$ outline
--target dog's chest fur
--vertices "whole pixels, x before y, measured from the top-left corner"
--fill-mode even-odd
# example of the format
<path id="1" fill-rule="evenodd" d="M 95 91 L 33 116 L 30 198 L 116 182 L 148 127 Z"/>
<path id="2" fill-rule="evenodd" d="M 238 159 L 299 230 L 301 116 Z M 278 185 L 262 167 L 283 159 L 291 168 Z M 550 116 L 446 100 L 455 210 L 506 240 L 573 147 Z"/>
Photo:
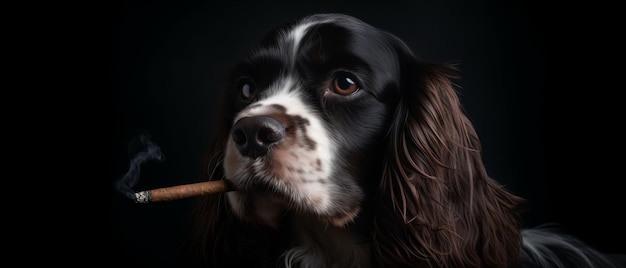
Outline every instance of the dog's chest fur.
<path id="1" fill-rule="evenodd" d="M 361 268 L 371 267 L 371 248 L 368 238 L 359 234 L 352 229 L 346 228 L 339 228 L 334 226 L 321 223 L 312 218 L 304 216 L 295 216 L 292 221 L 292 227 L 294 231 L 294 238 L 298 241 L 298 245 L 286 251 L 281 257 L 279 266 L 292 267 L 363 267 Z"/>

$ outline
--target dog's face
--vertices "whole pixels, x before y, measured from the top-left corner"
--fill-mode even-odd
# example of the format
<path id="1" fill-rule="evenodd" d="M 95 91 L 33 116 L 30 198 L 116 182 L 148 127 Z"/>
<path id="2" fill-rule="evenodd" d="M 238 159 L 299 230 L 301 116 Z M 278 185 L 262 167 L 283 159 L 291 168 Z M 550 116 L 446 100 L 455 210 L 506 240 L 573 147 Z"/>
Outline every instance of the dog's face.
<path id="1" fill-rule="evenodd" d="M 401 50 L 394 38 L 353 18 L 336 15 L 321 15 L 281 27 L 267 35 L 249 57 L 235 67 L 228 90 L 231 124 L 223 163 L 225 179 L 233 184 L 237 191 L 226 194 L 230 205 L 237 216 L 273 227 L 279 226 L 281 217 L 287 213 L 296 213 L 312 215 L 324 222 L 341 226 L 353 220 L 359 212 L 369 190 L 378 183 L 374 173 L 380 173 L 381 145 L 389 125 L 389 118 L 393 112 L 401 82 L 398 50 Z"/>

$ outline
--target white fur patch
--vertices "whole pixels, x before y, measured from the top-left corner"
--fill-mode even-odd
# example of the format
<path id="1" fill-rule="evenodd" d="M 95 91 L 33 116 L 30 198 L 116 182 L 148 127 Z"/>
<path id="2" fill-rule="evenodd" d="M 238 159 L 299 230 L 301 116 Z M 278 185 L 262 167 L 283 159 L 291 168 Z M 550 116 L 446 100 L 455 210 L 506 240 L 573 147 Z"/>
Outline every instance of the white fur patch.
<path id="1" fill-rule="evenodd" d="M 263 180 L 263 183 L 271 185 L 289 197 L 296 208 L 321 214 L 329 213 L 333 206 L 332 198 L 338 188 L 330 178 L 334 168 L 334 150 L 335 146 L 317 112 L 303 101 L 301 90 L 290 76 L 279 80 L 264 92 L 265 98 L 251 104 L 234 118 L 233 124 L 244 117 L 263 116 L 271 115 L 276 112 L 277 105 L 284 108 L 284 116 L 302 119 L 302 126 L 293 126 L 295 133 L 294 137 L 288 137 L 294 139 L 294 143 L 284 143 L 276 145 L 266 156 L 255 159 L 246 158 L 240 154 L 231 138 L 229 139 L 226 150 L 226 157 L 224 162 L 226 178 L 236 184 L 250 183 L 252 179 Z M 245 213 L 243 203 L 245 199 L 241 193 L 233 192 L 227 195 L 235 212 Z M 303 146 L 308 140 L 314 143 L 313 149 Z"/>

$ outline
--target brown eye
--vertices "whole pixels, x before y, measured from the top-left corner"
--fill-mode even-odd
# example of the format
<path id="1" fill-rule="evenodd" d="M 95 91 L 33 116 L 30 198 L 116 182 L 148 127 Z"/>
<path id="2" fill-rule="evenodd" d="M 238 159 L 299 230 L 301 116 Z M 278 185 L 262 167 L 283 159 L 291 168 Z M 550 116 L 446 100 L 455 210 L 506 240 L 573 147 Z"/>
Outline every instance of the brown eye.
<path id="1" fill-rule="evenodd" d="M 332 90 L 336 93 L 342 95 L 348 95 L 353 93 L 359 90 L 359 86 L 357 85 L 355 80 L 353 76 L 346 72 L 338 72 L 335 76 L 332 82 Z"/>
<path id="2" fill-rule="evenodd" d="M 256 88 L 253 82 L 249 79 L 244 79 L 240 81 L 239 85 L 239 89 L 241 94 L 241 98 L 244 100 L 250 100 L 254 98 L 256 94 Z"/>

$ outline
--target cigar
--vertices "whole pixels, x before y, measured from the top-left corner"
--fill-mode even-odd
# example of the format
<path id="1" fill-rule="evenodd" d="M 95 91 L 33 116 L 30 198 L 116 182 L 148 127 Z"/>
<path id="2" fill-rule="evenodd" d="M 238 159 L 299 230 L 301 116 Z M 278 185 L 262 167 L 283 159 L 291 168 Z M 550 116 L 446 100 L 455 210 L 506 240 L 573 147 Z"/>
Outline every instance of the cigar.
<path id="1" fill-rule="evenodd" d="M 208 181 L 174 186 L 154 189 L 135 193 L 135 203 L 145 203 L 177 200 L 192 197 L 222 193 L 235 190 L 230 184 L 223 180 L 218 180 L 216 181 Z"/>

